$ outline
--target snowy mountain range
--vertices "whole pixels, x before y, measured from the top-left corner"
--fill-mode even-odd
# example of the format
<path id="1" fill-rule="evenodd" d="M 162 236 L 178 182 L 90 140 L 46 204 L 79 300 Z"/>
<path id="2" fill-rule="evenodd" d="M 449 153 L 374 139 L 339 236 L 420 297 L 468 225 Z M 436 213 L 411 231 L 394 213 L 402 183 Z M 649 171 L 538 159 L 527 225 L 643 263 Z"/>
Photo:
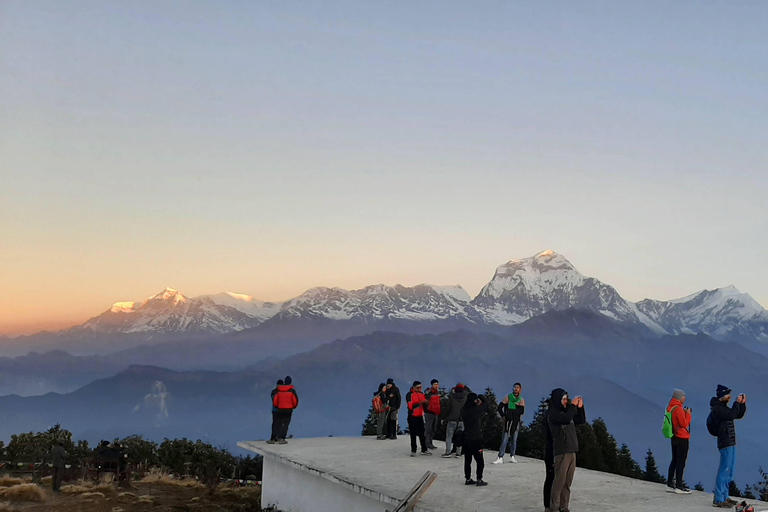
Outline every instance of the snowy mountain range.
<path id="1" fill-rule="evenodd" d="M 233 293 L 187 297 L 171 287 L 143 302 L 117 302 L 107 311 L 67 332 L 116 333 L 225 333 L 245 331 L 267 323 L 271 327 L 297 321 L 306 322 L 316 320 L 370 325 L 372 330 L 391 324 L 445 324 L 447 328 L 514 325 L 552 310 L 580 309 L 593 311 L 621 322 L 642 325 L 657 335 L 704 333 L 721 340 L 735 338 L 768 341 L 768 312 L 751 297 L 733 287 L 702 291 L 683 298 L 666 301 L 647 299 L 635 303 L 622 298 L 615 288 L 592 277 L 583 276 L 563 255 L 547 250 L 528 258 L 512 260 L 498 267 L 493 277 L 473 300 L 461 286 L 440 286 L 421 284 L 414 287 L 375 285 L 358 290 L 317 287 L 283 303 L 262 302 L 245 295 Z"/>

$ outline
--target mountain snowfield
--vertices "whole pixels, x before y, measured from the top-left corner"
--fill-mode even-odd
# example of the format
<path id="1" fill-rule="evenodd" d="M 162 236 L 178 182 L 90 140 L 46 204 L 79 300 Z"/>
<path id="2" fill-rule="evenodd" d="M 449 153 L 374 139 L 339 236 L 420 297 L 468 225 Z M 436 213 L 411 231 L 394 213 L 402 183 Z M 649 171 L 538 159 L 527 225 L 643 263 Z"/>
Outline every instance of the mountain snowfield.
<path id="1" fill-rule="evenodd" d="M 704 290 L 683 298 L 666 301 L 647 299 L 635 303 L 622 298 L 615 288 L 592 277 L 583 276 L 563 255 L 548 249 L 528 258 L 512 260 L 499 266 L 490 280 L 473 300 L 460 285 L 442 286 L 422 284 L 411 287 L 401 286 L 373 285 L 357 290 L 317 287 L 283 303 L 261 302 L 247 295 L 228 292 L 189 298 L 171 287 L 143 302 L 117 302 L 109 310 L 72 329 L 86 329 L 96 333 L 134 333 L 207 332 L 220 334 L 250 329 L 268 321 L 289 321 L 297 319 L 355 320 L 373 324 L 382 320 L 402 320 L 414 322 L 430 322 L 457 320 L 476 325 L 510 326 L 553 310 L 578 309 L 590 310 L 621 322 L 643 325 L 657 335 L 705 333 L 719 339 L 737 337 L 768 341 L 768 312 L 748 294 L 739 292 L 734 286 L 712 290 Z"/>

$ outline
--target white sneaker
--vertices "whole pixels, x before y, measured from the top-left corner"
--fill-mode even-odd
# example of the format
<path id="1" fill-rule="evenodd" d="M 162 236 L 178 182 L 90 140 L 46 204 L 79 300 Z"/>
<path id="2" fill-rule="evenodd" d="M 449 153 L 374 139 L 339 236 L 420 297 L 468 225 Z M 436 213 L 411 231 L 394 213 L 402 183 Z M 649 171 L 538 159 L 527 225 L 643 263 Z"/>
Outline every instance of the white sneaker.
<path id="1" fill-rule="evenodd" d="M 518 461 L 514 458 L 516 457 L 512 456 L 511 457 L 510 461 L 513 463 L 517 463 Z"/>
<path id="2" fill-rule="evenodd" d="M 499 457 L 491 464 L 499 465 L 497 464 L 503 464 L 503 458 Z"/>

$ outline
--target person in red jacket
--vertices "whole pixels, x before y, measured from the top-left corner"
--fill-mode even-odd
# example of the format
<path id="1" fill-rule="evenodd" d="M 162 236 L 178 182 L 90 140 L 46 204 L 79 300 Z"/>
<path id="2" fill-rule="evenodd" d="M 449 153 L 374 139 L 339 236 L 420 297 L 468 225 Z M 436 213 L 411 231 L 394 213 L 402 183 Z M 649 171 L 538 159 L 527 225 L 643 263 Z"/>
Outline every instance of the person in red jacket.
<path id="1" fill-rule="evenodd" d="M 686 396 L 684 391 L 679 389 L 675 389 L 666 411 L 671 412 L 673 431 L 673 437 L 671 438 L 672 458 L 668 471 L 667 486 L 667 492 L 682 494 L 689 494 L 692 492 L 684 483 L 683 476 L 689 448 L 691 416 L 691 409 L 688 407 L 684 407 Z"/>
<path id="2" fill-rule="evenodd" d="M 283 385 L 277 385 L 277 391 L 273 397 L 273 406 L 277 408 L 276 416 L 277 420 L 276 436 L 278 444 L 287 444 L 287 434 L 292 415 L 293 410 L 298 406 L 299 400 L 290 376 L 286 376 Z M 267 444 L 274 444 L 276 440 L 269 440 Z"/>
<path id="3" fill-rule="evenodd" d="M 422 384 L 418 381 L 414 381 L 413 386 L 406 396 L 406 400 L 408 411 L 408 422 L 411 444 L 411 456 L 416 456 L 416 437 L 418 436 L 421 447 L 421 455 L 433 455 L 428 450 L 425 438 L 425 430 L 424 419 L 425 409 L 428 403 L 426 397 L 422 391 Z"/>
<path id="4" fill-rule="evenodd" d="M 427 391 L 425 395 L 428 403 L 426 407 L 425 416 L 425 434 L 427 449 L 432 450 L 438 448 L 432 443 L 435 435 L 441 413 L 441 398 L 439 390 L 439 381 L 436 379 L 432 379 L 431 386 Z"/>

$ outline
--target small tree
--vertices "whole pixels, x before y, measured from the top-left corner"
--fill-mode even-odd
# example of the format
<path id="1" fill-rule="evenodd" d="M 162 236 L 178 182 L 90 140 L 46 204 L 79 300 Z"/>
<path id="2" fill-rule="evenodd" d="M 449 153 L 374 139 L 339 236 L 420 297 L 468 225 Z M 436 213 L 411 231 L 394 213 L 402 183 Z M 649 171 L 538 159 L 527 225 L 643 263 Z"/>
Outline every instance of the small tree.
<path id="1" fill-rule="evenodd" d="M 609 432 L 605 421 L 601 418 L 596 418 L 592 423 L 593 430 L 602 455 L 603 469 L 602 470 L 614 474 L 618 472 L 618 446 L 615 438 Z"/>
<path id="2" fill-rule="evenodd" d="M 604 471 L 605 468 L 602 459 L 602 452 L 598 443 L 592 427 L 588 422 L 584 424 L 576 426 L 577 438 L 578 436 L 579 450 L 577 460 L 577 466 L 589 469 Z"/>
<path id="3" fill-rule="evenodd" d="M 650 447 L 647 452 L 645 462 L 646 462 L 645 469 L 643 473 L 644 479 L 648 481 L 662 483 L 666 481 L 660 474 L 654 457 Z"/>
<path id="4" fill-rule="evenodd" d="M 362 429 L 361 436 L 371 436 L 377 434 L 378 414 L 374 413 L 373 406 L 372 404 L 369 408 L 367 416 L 362 425 Z"/>
<path id="5" fill-rule="evenodd" d="M 743 496 L 744 498 L 751 499 L 756 499 L 756 495 L 754 493 L 754 489 L 748 484 L 746 484 L 744 489 Z"/>
<path id="6" fill-rule="evenodd" d="M 694 485 L 694 490 L 701 491 L 705 491 L 705 489 L 701 482 L 698 482 L 698 483 Z"/>
<path id="7" fill-rule="evenodd" d="M 630 449 L 626 444 L 623 444 L 619 450 L 617 458 L 618 466 L 618 474 L 634 478 L 641 479 L 643 475 L 641 468 L 633 458 Z"/>
<path id="8" fill-rule="evenodd" d="M 544 452 L 546 440 L 545 429 L 546 416 L 548 409 L 548 398 L 544 397 L 540 401 L 531 421 L 528 426 L 523 425 L 520 432 L 518 439 L 517 453 L 524 456 L 540 459 L 544 459 Z"/>
<path id="9" fill-rule="evenodd" d="M 500 446 L 503 428 L 497 411 L 498 403 L 496 395 L 489 386 L 485 390 L 488 406 L 481 418 L 481 426 L 483 438 L 483 447 L 489 449 L 498 450 Z"/>
<path id="10" fill-rule="evenodd" d="M 729 485 L 729 495 L 731 496 L 738 497 L 742 497 L 742 493 L 735 482 L 736 481 L 731 481 Z"/>

